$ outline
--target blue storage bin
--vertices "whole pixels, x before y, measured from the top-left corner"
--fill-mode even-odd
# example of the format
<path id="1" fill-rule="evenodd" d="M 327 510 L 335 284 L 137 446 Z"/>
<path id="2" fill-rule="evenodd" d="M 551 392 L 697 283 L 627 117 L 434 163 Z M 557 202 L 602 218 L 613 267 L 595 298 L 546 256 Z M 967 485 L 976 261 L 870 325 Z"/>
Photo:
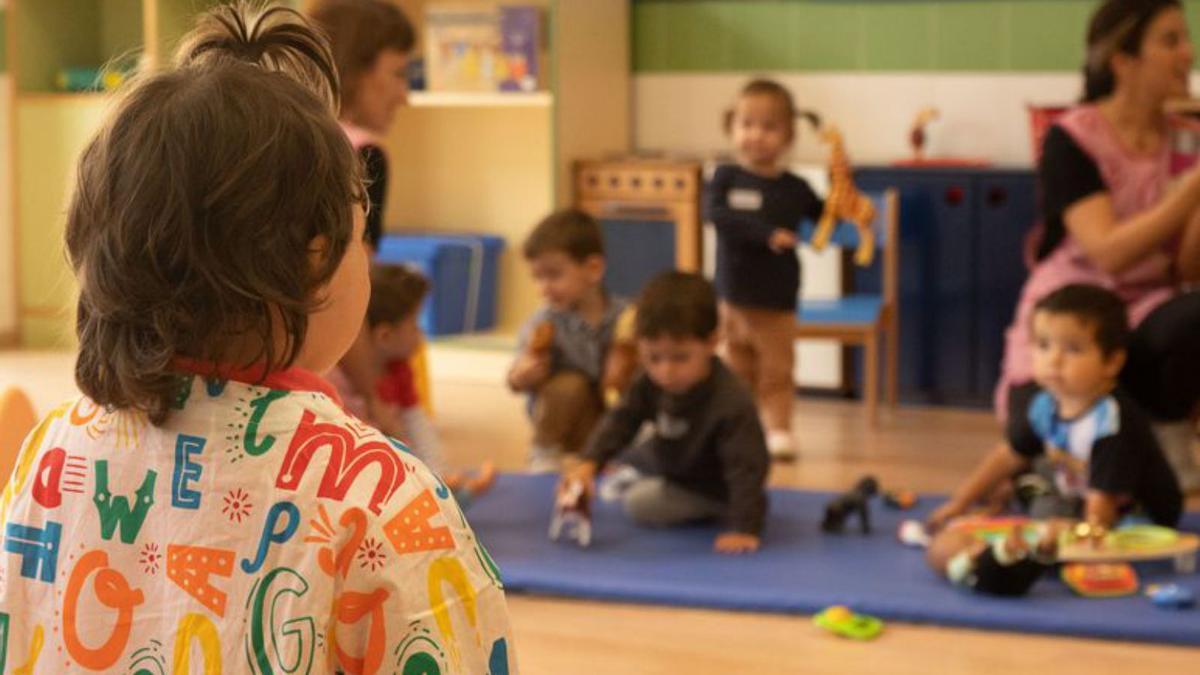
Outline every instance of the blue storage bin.
<path id="1" fill-rule="evenodd" d="M 382 238 L 375 260 L 381 264 L 407 264 L 421 271 L 431 282 L 431 290 L 418 321 L 422 329 L 428 336 L 440 336 L 491 329 L 496 325 L 499 257 L 504 245 L 503 239 L 497 236 L 464 234 L 389 234 Z"/>

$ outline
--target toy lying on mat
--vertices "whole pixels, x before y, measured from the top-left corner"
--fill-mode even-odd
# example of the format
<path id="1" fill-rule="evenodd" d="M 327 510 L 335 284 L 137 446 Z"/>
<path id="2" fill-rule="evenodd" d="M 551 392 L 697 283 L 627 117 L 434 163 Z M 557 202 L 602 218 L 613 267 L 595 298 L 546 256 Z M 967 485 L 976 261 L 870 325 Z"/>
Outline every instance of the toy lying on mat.
<path id="1" fill-rule="evenodd" d="M 577 480 L 570 480 L 560 491 L 556 499 L 554 512 L 549 529 L 549 536 L 551 540 L 557 541 L 565 529 L 568 538 L 575 540 L 579 545 L 585 547 L 590 544 L 591 534 L 591 520 L 590 497 L 587 492 L 584 482 Z"/>
<path id="2" fill-rule="evenodd" d="M 1093 541 L 1085 535 L 1065 533 L 1059 557 L 1063 562 L 1092 563 L 1124 563 L 1155 560 L 1172 560 L 1177 573 L 1191 574 L 1196 568 L 1196 554 L 1200 546 L 1200 537 L 1194 534 L 1184 533 L 1163 526 L 1139 524 L 1120 527 L 1110 532 L 1102 533 Z"/>
<path id="3" fill-rule="evenodd" d="M 854 488 L 836 497 L 827 504 L 821 526 L 823 531 L 827 533 L 841 533 L 847 520 L 854 514 L 858 514 L 861 529 L 863 534 L 870 534 L 870 523 L 869 500 L 879 492 L 878 481 L 872 476 L 866 476 L 859 481 Z"/>
<path id="4" fill-rule="evenodd" d="M 1194 571 L 1200 537 L 1156 525 L 1131 525 L 1108 531 L 1081 523 L 1066 521 L 1036 521 L 1021 517 L 988 518 L 969 517 L 958 519 L 929 539 L 927 559 L 931 567 L 951 580 L 982 592 L 1005 595 L 1022 595 L 1055 562 L 1111 566 L 1092 569 L 1074 568 L 1063 577 L 1074 590 L 1088 596 L 1112 594 L 1119 587 L 1121 593 L 1136 591 L 1136 574 L 1121 565 L 1136 561 L 1174 559 L 1176 572 L 1187 573 Z M 930 537 L 914 520 L 901 524 L 900 537 L 906 543 L 918 545 L 922 535 Z"/>
<path id="5" fill-rule="evenodd" d="M 1196 601 L 1195 594 L 1187 588 L 1174 584 L 1163 585 L 1155 584 L 1147 587 L 1145 593 L 1156 606 L 1171 609 L 1187 609 L 1193 607 Z"/>
<path id="6" fill-rule="evenodd" d="M 1127 563 L 1071 563 L 1063 566 L 1060 572 L 1061 579 L 1073 592 L 1084 597 L 1101 598 L 1130 595 L 1137 592 L 1139 585 L 1139 580 L 1133 567 Z"/>

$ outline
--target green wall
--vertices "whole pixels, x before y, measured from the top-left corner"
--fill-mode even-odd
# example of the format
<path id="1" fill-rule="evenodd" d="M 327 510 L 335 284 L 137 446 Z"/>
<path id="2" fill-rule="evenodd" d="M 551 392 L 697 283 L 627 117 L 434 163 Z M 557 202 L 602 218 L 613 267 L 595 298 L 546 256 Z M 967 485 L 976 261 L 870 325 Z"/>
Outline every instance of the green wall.
<path id="1" fill-rule="evenodd" d="M 1089 0 L 634 0 L 632 24 L 633 64 L 636 72 L 784 70 L 803 71 L 855 70 L 878 71 L 1074 71 L 1081 65 L 1086 22 L 1098 2 Z M 1194 36 L 1200 36 L 1200 0 L 1186 0 L 1185 6 Z"/>

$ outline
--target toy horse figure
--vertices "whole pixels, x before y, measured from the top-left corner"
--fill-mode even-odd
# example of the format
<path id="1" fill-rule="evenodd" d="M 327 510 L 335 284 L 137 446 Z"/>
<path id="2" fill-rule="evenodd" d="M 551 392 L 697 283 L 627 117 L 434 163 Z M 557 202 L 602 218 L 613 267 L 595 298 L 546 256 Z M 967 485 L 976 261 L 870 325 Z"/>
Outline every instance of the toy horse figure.
<path id="1" fill-rule="evenodd" d="M 582 481 L 571 481 L 560 490 L 556 498 L 555 507 L 548 534 L 551 540 L 557 541 L 565 530 L 568 538 L 573 539 L 582 547 L 589 547 L 591 535 L 591 516 L 590 501 Z"/>
<path id="2" fill-rule="evenodd" d="M 832 125 L 825 125 L 820 134 L 821 140 L 830 146 L 829 172 L 830 186 L 824 210 L 811 240 L 812 249 L 819 251 L 826 247 L 833 234 L 838 221 L 845 220 L 853 223 L 858 228 L 859 242 L 855 255 L 855 264 L 866 267 L 871 264 L 875 250 L 875 237 L 872 225 L 875 215 L 875 208 L 872 202 L 856 188 L 841 133 Z"/>
<path id="3" fill-rule="evenodd" d="M 841 533 L 847 520 L 851 515 L 858 513 L 862 534 L 870 534 L 870 523 L 869 500 L 878 493 L 878 482 L 873 476 L 866 476 L 859 481 L 854 488 L 836 497 L 827 504 L 821 526 L 823 531 L 829 533 Z"/>

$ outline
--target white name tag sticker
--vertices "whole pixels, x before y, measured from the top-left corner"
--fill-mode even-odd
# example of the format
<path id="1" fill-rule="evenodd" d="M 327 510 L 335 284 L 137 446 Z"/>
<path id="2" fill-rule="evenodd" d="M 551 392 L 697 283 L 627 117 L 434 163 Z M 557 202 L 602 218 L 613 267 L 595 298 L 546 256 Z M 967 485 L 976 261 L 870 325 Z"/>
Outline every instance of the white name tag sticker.
<path id="1" fill-rule="evenodd" d="M 761 209 L 763 200 L 761 192 L 757 190 L 741 188 L 736 188 L 729 191 L 727 196 L 729 207 L 736 210 L 753 211 L 757 211 Z"/>

